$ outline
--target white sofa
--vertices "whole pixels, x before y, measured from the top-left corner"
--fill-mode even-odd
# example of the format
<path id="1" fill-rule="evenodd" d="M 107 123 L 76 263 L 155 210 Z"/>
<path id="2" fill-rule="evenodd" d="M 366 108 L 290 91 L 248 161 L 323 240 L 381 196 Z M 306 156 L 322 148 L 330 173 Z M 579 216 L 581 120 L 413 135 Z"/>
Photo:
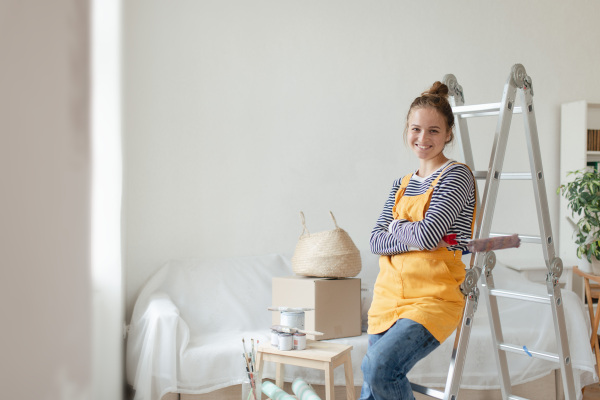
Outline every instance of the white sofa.
<path id="1" fill-rule="evenodd" d="M 242 338 L 268 343 L 272 314 L 266 308 L 271 305 L 271 281 L 273 277 L 293 275 L 289 258 L 275 254 L 261 256 L 214 260 L 178 260 L 168 262 L 151 277 L 138 296 L 131 319 L 127 344 L 127 381 L 134 387 L 136 400 L 157 400 L 176 392 L 183 398 L 201 398 L 202 394 L 217 393 L 245 381 L 245 372 L 242 361 Z M 506 341 L 525 344 L 531 349 L 556 352 L 550 309 L 541 312 L 534 306 L 500 299 L 507 318 L 503 318 Z M 491 348 L 490 332 L 485 305 L 480 301 L 473 327 L 461 389 L 486 390 L 499 388 L 498 376 Z M 580 299 L 573 292 L 563 291 L 577 390 L 594 381 L 594 360 L 589 345 L 589 324 Z M 454 340 L 453 335 L 428 357 L 417 364 L 410 375 L 411 381 L 430 387 L 444 387 Z M 554 375 L 557 366 L 546 361 L 510 355 L 512 384 L 525 384 Z M 494 270 L 497 286 L 535 293 L 545 293 L 545 287 L 525 280 L 520 274 L 498 264 Z M 364 328 L 372 289 L 378 271 L 377 256 L 363 256 L 363 270 L 358 277 L 362 279 Z M 353 345 L 352 356 L 355 385 L 360 388 L 363 378 L 360 365 L 367 348 L 367 336 L 365 332 L 360 336 L 332 340 Z M 319 385 L 324 383 L 322 372 L 305 368 L 285 367 L 285 380 L 289 382 L 297 376 L 303 376 L 309 383 Z M 274 379 L 275 371 L 272 363 L 266 363 L 262 378 Z M 337 368 L 334 379 L 335 385 L 344 385 L 343 368 Z M 525 320 L 533 323 L 524 328 Z"/>

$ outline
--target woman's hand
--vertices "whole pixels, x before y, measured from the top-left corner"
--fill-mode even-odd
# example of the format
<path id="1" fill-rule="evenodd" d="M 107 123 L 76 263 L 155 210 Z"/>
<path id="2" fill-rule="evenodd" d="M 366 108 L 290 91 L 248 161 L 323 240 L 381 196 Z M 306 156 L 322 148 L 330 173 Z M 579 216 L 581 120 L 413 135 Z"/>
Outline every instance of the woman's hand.
<path id="1" fill-rule="evenodd" d="M 437 250 L 441 248 L 445 248 L 450 246 L 452 245 L 446 242 L 442 239 L 440 239 L 440 240 L 435 248 L 430 251 L 434 251 Z"/>

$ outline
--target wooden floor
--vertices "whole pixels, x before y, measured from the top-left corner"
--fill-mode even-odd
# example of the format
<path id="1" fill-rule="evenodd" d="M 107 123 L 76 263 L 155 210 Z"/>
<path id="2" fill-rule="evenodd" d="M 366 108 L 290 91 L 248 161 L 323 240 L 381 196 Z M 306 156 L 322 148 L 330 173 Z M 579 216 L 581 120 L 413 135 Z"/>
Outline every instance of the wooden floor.
<path id="1" fill-rule="evenodd" d="M 598 383 L 594 383 L 594 384 L 584 387 L 583 392 L 583 400 L 600 400 L 600 384 Z"/>
<path id="2" fill-rule="evenodd" d="M 582 400 L 600 400 L 600 383 L 596 383 L 586 386 L 583 390 L 583 395 Z M 207 395 L 185 395 L 186 400 L 203 400 L 207 399 L 214 400 L 221 400 L 222 396 L 211 397 L 212 393 Z M 341 387 L 336 387 L 336 399 L 345 399 L 345 388 Z M 123 398 L 127 400 L 133 399 L 133 390 L 129 387 L 126 391 Z M 162 400 L 178 400 L 181 398 L 176 394 L 171 394 L 164 397 Z M 323 385 L 316 385 L 317 394 L 322 396 L 324 400 L 324 388 L 320 387 Z M 357 388 L 356 395 L 357 400 L 360 396 L 360 388 Z M 236 396 L 232 396 L 231 398 L 236 398 L 240 395 L 238 393 Z M 290 393 L 291 391 L 291 387 L 286 387 Z M 417 399 L 421 398 L 419 393 L 417 393 Z M 490 398 L 487 394 L 483 398 Z M 289 386 L 291 384 L 287 383 L 285 384 Z M 563 396 L 559 396 L 559 398 L 564 398 Z M 466 396 L 470 398 L 474 396 Z"/>

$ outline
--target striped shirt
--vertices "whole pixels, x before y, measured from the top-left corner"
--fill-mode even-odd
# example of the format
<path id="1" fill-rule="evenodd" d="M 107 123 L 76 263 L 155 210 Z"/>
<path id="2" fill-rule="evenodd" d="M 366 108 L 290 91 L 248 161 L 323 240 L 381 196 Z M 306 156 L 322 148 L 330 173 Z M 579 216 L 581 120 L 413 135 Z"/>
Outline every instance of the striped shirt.
<path id="1" fill-rule="evenodd" d="M 446 169 L 433 191 L 430 204 L 423 221 L 411 222 L 402 219 L 394 221 L 392 210 L 395 204 L 395 196 L 401 185 L 402 178 L 395 181 L 379 218 L 371 233 L 370 244 L 371 250 L 374 254 L 385 255 L 391 255 L 398 254 L 412 250 L 430 250 L 435 248 L 443 236 L 450 234 L 456 234 L 457 239 L 470 239 L 472 234 L 471 226 L 474 208 L 476 203 L 474 179 L 470 170 L 464 164 L 454 164 Z M 449 161 L 428 177 L 423 178 L 413 175 L 405 191 L 404 196 L 414 196 L 422 194 L 429 188 L 432 182 L 448 164 L 454 161 Z M 448 247 L 449 250 L 460 250 L 464 253 L 468 252 L 465 244 L 459 244 Z"/>

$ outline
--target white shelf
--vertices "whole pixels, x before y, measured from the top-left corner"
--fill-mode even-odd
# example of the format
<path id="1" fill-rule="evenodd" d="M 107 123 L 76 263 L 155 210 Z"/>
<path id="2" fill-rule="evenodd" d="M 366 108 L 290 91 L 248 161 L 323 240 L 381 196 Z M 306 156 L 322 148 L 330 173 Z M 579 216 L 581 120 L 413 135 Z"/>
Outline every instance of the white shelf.
<path id="1" fill-rule="evenodd" d="M 587 151 L 586 156 L 587 154 L 587 161 L 592 161 L 596 162 L 600 161 L 600 151 Z"/>

